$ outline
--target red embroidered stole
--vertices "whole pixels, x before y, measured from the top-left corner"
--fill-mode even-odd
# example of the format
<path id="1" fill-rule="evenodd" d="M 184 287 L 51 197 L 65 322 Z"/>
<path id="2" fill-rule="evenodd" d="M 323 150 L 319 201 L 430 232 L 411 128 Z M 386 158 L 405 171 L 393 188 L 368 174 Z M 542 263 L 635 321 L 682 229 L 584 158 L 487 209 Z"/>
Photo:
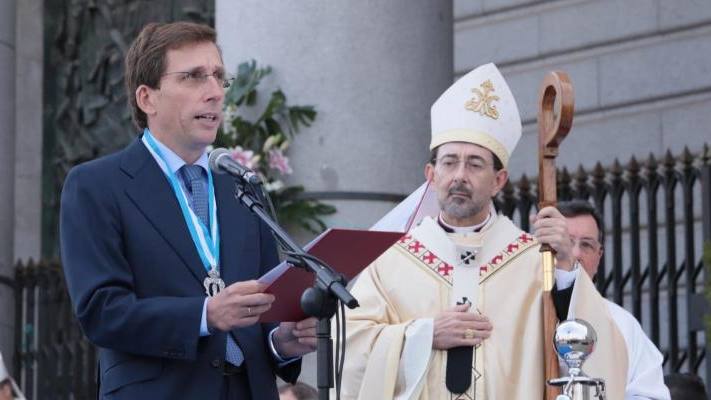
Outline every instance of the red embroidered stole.
<path id="1" fill-rule="evenodd" d="M 441 259 L 428 249 L 419 241 L 407 233 L 395 244 L 415 258 L 451 285 L 452 283 L 452 272 L 454 267 Z M 501 250 L 489 261 L 481 264 L 479 274 L 480 280 L 480 284 L 490 277 L 501 267 L 521 253 L 530 247 L 538 244 L 537 240 L 531 235 L 524 232 Z"/>

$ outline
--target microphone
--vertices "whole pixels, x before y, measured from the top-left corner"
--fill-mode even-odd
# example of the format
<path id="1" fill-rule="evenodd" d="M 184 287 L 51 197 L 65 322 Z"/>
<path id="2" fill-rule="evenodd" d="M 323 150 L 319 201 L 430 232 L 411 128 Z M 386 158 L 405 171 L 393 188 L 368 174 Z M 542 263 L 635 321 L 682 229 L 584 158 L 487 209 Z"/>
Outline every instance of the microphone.
<path id="1" fill-rule="evenodd" d="M 209 157 L 209 168 L 214 172 L 220 174 L 226 173 L 232 176 L 242 180 L 250 184 L 256 184 L 261 185 L 262 183 L 261 179 L 258 174 L 240 164 L 231 157 L 229 150 L 222 148 L 218 148 L 211 151 Z"/>

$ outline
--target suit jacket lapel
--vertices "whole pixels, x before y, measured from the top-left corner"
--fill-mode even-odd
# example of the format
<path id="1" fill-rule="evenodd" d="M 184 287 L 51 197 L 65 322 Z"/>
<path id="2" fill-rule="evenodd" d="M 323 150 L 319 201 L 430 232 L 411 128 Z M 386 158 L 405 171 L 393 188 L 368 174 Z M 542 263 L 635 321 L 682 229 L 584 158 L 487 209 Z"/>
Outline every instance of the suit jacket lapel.
<path id="1" fill-rule="evenodd" d="M 259 228 L 254 215 L 234 197 L 234 179 L 226 175 L 213 174 L 218 213 L 218 220 L 220 232 L 220 254 L 221 274 L 227 285 L 232 283 L 256 278 L 259 271 L 258 260 L 252 259 L 251 254 L 259 258 L 259 249 L 249 248 L 247 246 L 256 246 L 260 237 L 256 234 Z"/>
<path id="2" fill-rule="evenodd" d="M 257 218 L 239 200 L 234 197 L 234 181 L 232 176 L 213 174 L 216 199 L 218 206 L 218 217 L 220 233 L 220 254 L 221 274 L 227 286 L 238 281 L 244 281 L 258 278 L 260 270 L 259 226 Z M 233 329 L 231 333 L 239 344 L 247 360 L 259 357 L 248 344 L 260 339 L 252 329 Z"/>
<path id="3" fill-rule="evenodd" d="M 138 139 L 127 147 L 122 158 L 121 167 L 132 179 L 125 189 L 126 193 L 151 224 L 166 241 L 196 278 L 200 284 L 207 275 L 206 271 L 192 241 L 175 195 L 163 172 L 140 140 Z"/>

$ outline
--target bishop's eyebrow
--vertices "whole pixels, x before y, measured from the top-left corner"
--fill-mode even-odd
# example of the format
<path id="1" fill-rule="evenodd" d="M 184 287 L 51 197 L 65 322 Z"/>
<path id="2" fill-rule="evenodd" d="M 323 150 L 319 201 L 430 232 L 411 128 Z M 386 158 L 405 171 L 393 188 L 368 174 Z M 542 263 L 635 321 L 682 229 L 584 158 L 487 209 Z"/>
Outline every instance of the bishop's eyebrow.
<path id="1" fill-rule="evenodd" d="M 483 156 L 477 155 L 471 155 L 466 158 L 467 162 L 468 161 L 474 160 L 479 161 L 486 163 L 487 161 Z"/>
<path id="2" fill-rule="evenodd" d="M 486 162 L 485 158 L 479 155 L 470 155 L 466 157 L 465 158 L 466 161 L 470 161 L 474 160 L 479 161 Z M 447 159 L 450 160 L 459 160 L 459 159 L 458 155 L 454 154 L 446 154 L 441 157 L 441 160 Z"/>

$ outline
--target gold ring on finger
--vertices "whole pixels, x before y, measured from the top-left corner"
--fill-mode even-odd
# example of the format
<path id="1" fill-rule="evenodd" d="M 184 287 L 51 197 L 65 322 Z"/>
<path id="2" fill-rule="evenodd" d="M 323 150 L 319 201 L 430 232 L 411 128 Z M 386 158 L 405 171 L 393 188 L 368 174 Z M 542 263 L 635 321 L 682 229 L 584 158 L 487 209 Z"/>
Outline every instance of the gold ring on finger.
<path id="1" fill-rule="evenodd" d="M 466 328 L 464 332 L 464 338 L 467 339 L 474 339 L 475 335 L 474 334 L 474 330 L 469 328 Z"/>

